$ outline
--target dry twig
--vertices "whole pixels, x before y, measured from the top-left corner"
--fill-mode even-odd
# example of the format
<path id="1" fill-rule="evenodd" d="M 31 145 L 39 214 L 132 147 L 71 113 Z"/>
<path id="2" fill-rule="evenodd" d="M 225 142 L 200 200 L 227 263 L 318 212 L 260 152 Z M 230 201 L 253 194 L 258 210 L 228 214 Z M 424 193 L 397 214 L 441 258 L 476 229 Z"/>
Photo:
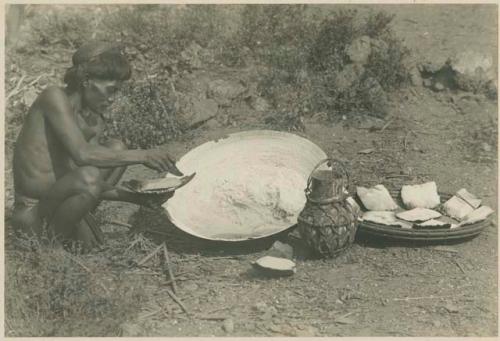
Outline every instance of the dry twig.
<path id="1" fill-rule="evenodd" d="M 169 289 L 166 289 L 166 290 L 169 295 L 182 309 L 186 314 L 190 316 L 190 312 L 189 311 L 179 298 Z"/>
<path id="2" fill-rule="evenodd" d="M 103 223 L 108 224 L 116 225 L 118 226 L 122 226 L 131 229 L 132 227 L 133 226 L 127 223 L 114 220 L 104 220 Z"/>
<path id="3" fill-rule="evenodd" d="M 176 293 L 177 295 L 177 286 L 175 281 L 175 277 L 173 273 L 169 256 L 167 247 L 165 241 L 163 244 L 163 251 L 166 264 L 168 273 L 171 281 L 172 281 L 172 288 L 175 294 Z"/>
<path id="4" fill-rule="evenodd" d="M 7 101 L 12 97 L 17 94 L 21 91 L 21 85 L 26 76 L 24 75 L 23 74 L 16 85 L 16 87 L 7 95 L 6 100 Z"/>
<path id="5" fill-rule="evenodd" d="M 148 255 L 138 262 L 137 265 L 140 266 L 147 262 L 147 261 L 153 257 L 162 249 L 163 245 L 163 243 L 156 248 Z"/>

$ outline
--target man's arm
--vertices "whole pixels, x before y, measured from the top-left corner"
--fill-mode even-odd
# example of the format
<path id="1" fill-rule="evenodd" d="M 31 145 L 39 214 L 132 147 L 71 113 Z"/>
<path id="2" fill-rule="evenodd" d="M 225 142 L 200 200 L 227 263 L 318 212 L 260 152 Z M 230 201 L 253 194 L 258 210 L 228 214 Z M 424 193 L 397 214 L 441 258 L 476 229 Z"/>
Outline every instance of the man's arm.
<path id="1" fill-rule="evenodd" d="M 73 109 L 65 92 L 61 88 L 53 87 L 46 90 L 42 96 L 40 104 L 46 119 L 54 132 L 78 166 L 89 165 L 97 167 L 110 167 L 125 166 L 133 164 L 145 163 L 147 155 L 144 151 L 136 150 L 132 150 L 118 151 L 109 149 L 100 145 L 91 144 L 86 141 L 76 121 Z"/>

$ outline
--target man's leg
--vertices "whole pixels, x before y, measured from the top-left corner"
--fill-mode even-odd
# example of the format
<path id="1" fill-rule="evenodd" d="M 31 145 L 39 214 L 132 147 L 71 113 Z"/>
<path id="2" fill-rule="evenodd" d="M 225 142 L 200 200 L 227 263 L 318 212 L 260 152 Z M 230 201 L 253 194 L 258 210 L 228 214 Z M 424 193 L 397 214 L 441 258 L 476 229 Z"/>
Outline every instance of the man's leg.
<path id="1" fill-rule="evenodd" d="M 106 183 L 110 187 L 114 187 L 119 181 L 123 175 L 127 167 L 117 167 L 115 168 L 104 168 L 100 169 L 101 175 Z M 103 143 L 102 146 L 118 151 L 126 150 L 127 149 L 124 143 L 117 139 L 110 139 Z"/>
<path id="2" fill-rule="evenodd" d="M 92 237 L 85 231 L 77 231 L 84 216 L 98 205 L 102 189 L 102 181 L 99 169 L 88 166 L 75 169 L 58 180 L 51 188 L 47 195 L 40 200 L 39 212 L 41 217 L 45 218 L 49 223 L 50 228 L 59 236 L 66 239 L 84 238 L 83 242 L 86 244 L 92 244 Z"/>

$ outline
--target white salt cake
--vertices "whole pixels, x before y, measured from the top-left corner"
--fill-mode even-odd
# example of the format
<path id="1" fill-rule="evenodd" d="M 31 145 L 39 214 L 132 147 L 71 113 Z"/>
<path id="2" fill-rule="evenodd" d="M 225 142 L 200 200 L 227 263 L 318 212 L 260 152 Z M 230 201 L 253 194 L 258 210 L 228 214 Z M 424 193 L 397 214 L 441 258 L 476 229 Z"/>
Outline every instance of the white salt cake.
<path id="1" fill-rule="evenodd" d="M 363 214 L 362 220 L 368 221 L 384 225 L 393 226 L 400 226 L 401 228 L 410 229 L 412 228 L 412 224 L 405 221 L 400 220 L 396 218 L 395 212 L 389 211 L 368 211 Z"/>
<path id="2" fill-rule="evenodd" d="M 442 221 L 434 219 L 433 219 L 422 222 L 415 225 L 416 228 L 451 228 L 452 225 L 453 224 Z"/>
<path id="3" fill-rule="evenodd" d="M 490 215 L 494 212 L 490 207 L 486 206 L 482 206 L 465 216 L 463 221 L 459 224 L 462 226 L 467 224 L 471 224 L 484 220 Z"/>
<path id="4" fill-rule="evenodd" d="M 451 198 L 442 205 L 447 215 L 461 221 L 469 214 L 473 212 L 475 209 L 464 200 L 457 196 L 454 196 Z"/>
<path id="5" fill-rule="evenodd" d="M 477 197 L 469 192 L 464 188 L 463 188 L 458 191 L 457 191 L 456 195 L 465 201 L 475 209 L 477 209 L 481 204 L 482 200 L 477 198 Z"/>
<path id="6" fill-rule="evenodd" d="M 434 208 L 440 204 L 440 199 L 439 195 L 437 191 L 437 186 L 435 182 L 429 182 L 424 184 L 416 185 L 404 185 L 401 190 L 401 195 L 403 202 L 407 208 L 411 209 L 414 208 Z"/>
<path id="7" fill-rule="evenodd" d="M 394 210 L 399 207 L 391 196 L 388 190 L 383 185 L 379 184 L 371 188 L 357 187 L 357 194 L 363 204 L 365 208 L 371 211 L 389 211 Z"/>
<path id="8" fill-rule="evenodd" d="M 296 266 L 294 262 L 288 259 L 270 256 L 264 256 L 251 264 L 258 269 L 277 274 L 290 275 L 296 272 Z"/>
<path id="9" fill-rule="evenodd" d="M 400 212 L 396 214 L 397 218 L 407 221 L 414 222 L 421 222 L 441 217 L 441 213 L 437 212 L 437 211 L 425 208 L 414 208 L 414 209 L 406 211 Z"/>

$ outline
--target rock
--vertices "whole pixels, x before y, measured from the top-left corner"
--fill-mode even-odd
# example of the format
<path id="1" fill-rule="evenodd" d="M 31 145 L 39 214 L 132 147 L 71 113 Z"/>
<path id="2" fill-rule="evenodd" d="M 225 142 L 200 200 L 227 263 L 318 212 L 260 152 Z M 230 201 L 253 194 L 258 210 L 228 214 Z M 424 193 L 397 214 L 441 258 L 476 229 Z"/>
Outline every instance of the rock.
<path id="1" fill-rule="evenodd" d="M 433 86 L 433 90 L 438 91 L 443 91 L 445 88 L 445 86 L 439 82 L 435 82 Z"/>
<path id="2" fill-rule="evenodd" d="M 418 65 L 417 66 L 420 72 L 424 74 L 434 74 L 439 72 L 447 63 L 447 59 L 446 57 L 442 57 L 439 59 L 431 61 L 427 61 Z"/>
<path id="3" fill-rule="evenodd" d="M 306 326 L 300 325 L 299 327 L 298 325 L 296 332 L 295 331 L 295 336 L 300 337 L 313 337 L 317 335 L 317 329 L 311 326 Z"/>
<path id="4" fill-rule="evenodd" d="M 384 56 L 385 55 L 387 54 L 388 50 L 388 45 L 385 41 L 377 39 L 370 39 L 371 51 L 372 53 Z"/>
<path id="5" fill-rule="evenodd" d="M 420 72 L 416 66 L 410 68 L 410 80 L 413 86 L 417 87 L 421 87 L 423 84 L 423 80 L 421 76 Z"/>
<path id="6" fill-rule="evenodd" d="M 433 322 L 433 326 L 437 328 L 441 327 L 441 325 L 442 325 L 440 321 L 436 320 L 434 321 Z"/>
<path id="7" fill-rule="evenodd" d="M 197 69 L 201 68 L 202 64 L 199 54 L 199 53 L 202 49 L 202 47 L 193 41 L 187 48 L 180 53 L 180 62 L 189 68 L 193 69 Z"/>
<path id="8" fill-rule="evenodd" d="M 424 79 L 423 82 L 424 87 L 431 88 L 432 86 L 432 80 L 430 79 Z"/>
<path id="9" fill-rule="evenodd" d="M 263 98 L 258 96 L 251 96 L 248 102 L 251 108 L 257 111 L 262 111 L 260 112 L 268 111 L 270 107 L 270 106 L 267 101 Z"/>
<path id="10" fill-rule="evenodd" d="M 483 150 L 483 151 L 487 152 L 491 152 L 492 150 L 492 148 L 488 143 L 484 142 L 481 145 L 481 146 Z"/>
<path id="11" fill-rule="evenodd" d="M 366 64 L 371 53 L 371 42 L 370 37 L 366 36 L 362 36 L 352 41 L 352 43 L 347 47 L 346 52 L 347 55 L 352 62 L 362 65 Z"/>
<path id="12" fill-rule="evenodd" d="M 181 97 L 179 101 L 180 105 L 180 111 L 182 115 L 182 118 L 186 127 L 191 128 L 198 125 L 203 123 L 215 117 L 218 111 L 218 104 L 214 100 L 210 99 L 201 99 L 185 95 Z"/>
<path id="13" fill-rule="evenodd" d="M 296 272 L 295 263 L 288 259 L 269 256 L 265 256 L 252 263 L 253 266 L 264 274 L 276 276 L 288 276 L 292 275 Z"/>
<path id="14" fill-rule="evenodd" d="M 253 307 L 252 306 L 253 310 L 263 313 L 267 312 L 268 308 L 267 304 L 264 302 L 257 302 Z"/>
<path id="15" fill-rule="evenodd" d="M 455 73 L 456 83 L 459 89 L 476 93 L 477 92 L 487 93 L 490 97 L 493 90 L 491 86 L 496 80 L 497 75 L 492 56 L 482 53 L 474 51 L 466 51 L 457 55 L 451 60 L 450 65 Z"/>
<path id="16" fill-rule="evenodd" d="M 199 288 L 199 287 L 196 283 L 192 282 L 191 282 L 184 284 L 182 287 L 184 290 L 192 292 L 196 292 Z"/>
<path id="17" fill-rule="evenodd" d="M 292 246 L 289 245 L 281 242 L 280 241 L 276 241 L 268 251 L 267 254 L 269 256 L 280 257 L 288 259 L 292 259 L 293 257 L 293 250 Z"/>
<path id="18" fill-rule="evenodd" d="M 362 90 L 367 98 L 369 103 L 371 103 L 372 115 L 379 117 L 385 117 L 389 110 L 389 103 L 387 95 L 378 81 L 375 78 L 369 77 L 364 80 L 362 86 Z"/>
<path id="19" fill-rule="evenodd" d="M 144 336 L 144 332 L 142 328 L 137 324 L 126 322 L 119 325 L 119 335 L 123 337 L 137 337 Z"/>
<path id="20" fill-rule="evenodd" d="M 220 105 L 225 106 L 229 106 L 233 100 L 244 93 L 248 89 L 240 83 L 236 81 L 231 81 L 219 79 L 213 81 L 208 84 L 208 91 L 207 93 L 208 97 L 213 99 Z"/>
<path id="21" fill-rule="evenodd" d="M 334 83 L 336 88 L 341 91 L 345 91 L 352 87 L 356 82 L 359 82 L 364 71 L 364 67 L 356 64 L 348 64 L 336 75 Z"/>
<path id="22" fill-rule="evenodd" d="M 428 208 L 432 209 L 440 204 L 440 199 L 439 195 L 437 191 L 437 186 L 435 182 L 429 182 L 424 184 L 414 185 L 406 185 L 402 186 L 401 193 L 401 197 L 403 201 L 407 208 L 415 208 L 419 207 L 424 208 Z"/>
<path id="23" fill-rule="evenodd" d="M 453 70 L 462 75 L 472 78 L 476 78 L 478 77 L 485 82 L 496 79 L 496 73 L 494 69 L 494 64 L 493 57 L 489 55 L 480 52 L 474 51 L 465 51 L 458 54 L 451 59 L 451 66 Z"/>
<path id="24" fill-rule="evenodd" d="M 452 303 L 448 303 L 443 307 L 450 313 L 458 313 L 459 311 L 458 307 L 456 306 Z"/>
<path id="25" fill-rule="evenodd" d="M 224 320 L 223 324 L 223 328 L 226 333 L 232 333 L 234 330 L 234 323 L 232 319 L 230 318 L 225 320 Z"/>
<path id="26" fill-rule="evenodd" d="M 497 99 L 498 93 L 497 81 L 495 80 L 487 83 L 485 87 L 485 93 L 488 98 L 493 100 Z"/>
<path id="27" fill-rule="evenodd" d="M 398 208 L 398 206 L 388 191 L 383 185 L 379 184 L 371 188 L 357 187 L 357 194 L 366 209 L 373 211 L 388 211 L 393 210 Z"/>

